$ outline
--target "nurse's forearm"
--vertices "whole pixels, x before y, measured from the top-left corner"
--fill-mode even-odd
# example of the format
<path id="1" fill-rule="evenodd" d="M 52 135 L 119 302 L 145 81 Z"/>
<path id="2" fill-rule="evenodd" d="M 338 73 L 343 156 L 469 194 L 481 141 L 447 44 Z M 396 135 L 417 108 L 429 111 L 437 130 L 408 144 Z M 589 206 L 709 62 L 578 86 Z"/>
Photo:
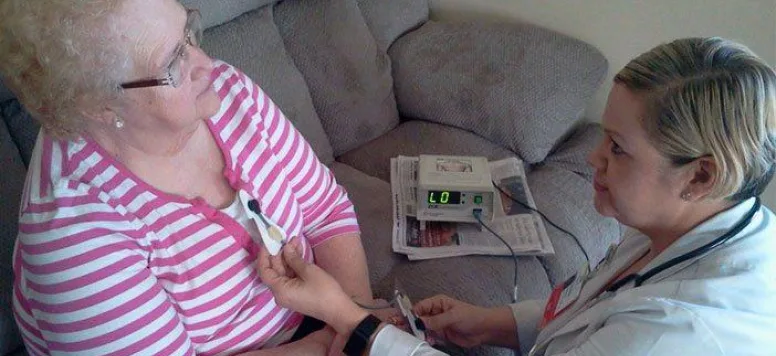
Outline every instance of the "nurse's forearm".
<path id="1" fill-rule="evenodd" d="M 359 234 L 344 234 L 346 235 L 336 236 L 314 248 L 315 262 L 316 264 L 335 278 L 347 294 L 361 303 L 369 303 L 372 299 L 372 292 L 369 280 L 368 268 L 364 251 Z"/>

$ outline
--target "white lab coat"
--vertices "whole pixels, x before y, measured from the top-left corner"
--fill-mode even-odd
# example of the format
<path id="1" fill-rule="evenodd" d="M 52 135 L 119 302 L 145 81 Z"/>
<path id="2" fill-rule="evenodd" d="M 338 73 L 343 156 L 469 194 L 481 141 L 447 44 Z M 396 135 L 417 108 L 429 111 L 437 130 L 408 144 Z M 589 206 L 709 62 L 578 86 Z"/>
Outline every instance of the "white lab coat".
<path id="1" fill-rule="evenodd" d="M 511 306 L 517 324 L 522 354 L 538 355 L 775 355 L 776 349 L 776 216 L 763 206 L 756 214 L 748 226 L 724 245 L 705 255 L 675 266 L 653 277 L 636 289 L 631 283 L 614 292 L 598 293 L 618 272 L 628 267 L 649 249 L 650 239 L 635 230 L 628 231 L 609 259 L 603 262 L 589 275 L 576 302 L 540 331 L 537 327 L 544 312 L 544 301 L 525 301 Z M 678 240 L 641 270 L 640 275 L 667 261 L 702 246 L 726 233 L 752 208 L 755 199 L 750 199 L 706 221 Z M 428 356 L 445 355 L 408 334 L 392 327 L 380 331 L 369 354 L 373 356 Z"/>
<path id="2" fill-rule="evenodd" d="M 401 330 L 392 325 L 388 325 L 381 329 L 375 337 L 372 346 L 369 351 L 369 356 L 440 356 L 448 354 L 439 351 L 433 348 L 427 343 L 416 338 L 412 335 Z"/>
<path id="3" fill-rule="evenodd" d="M 597 292 L 625 265 L 629 265 L 643 253 L 650 243 L 647 237 L 636 231 L 628 231 L 611 259 L 590 275 L 577 301 L 566 311 L 540 331 L 532 333 L 543 313 L 544 303 L 526 302 L 513 305 L 523 354 L 533 346 L 532 355 L 776 355 L 776 227 L 774 213 L 762 206 L 747 227 L 724 245 L 705 255 L 675 266 L 653 277 L 636 289 L 631 282 L 616 292 L 606 292 L 596 297 Z M 701 246 L 721 236 L 737 223 L 753 207 L 754 199 L 750 199 L 706 221 L 678 240 L 641 270 L 642 274 L 663 263 Z"/>

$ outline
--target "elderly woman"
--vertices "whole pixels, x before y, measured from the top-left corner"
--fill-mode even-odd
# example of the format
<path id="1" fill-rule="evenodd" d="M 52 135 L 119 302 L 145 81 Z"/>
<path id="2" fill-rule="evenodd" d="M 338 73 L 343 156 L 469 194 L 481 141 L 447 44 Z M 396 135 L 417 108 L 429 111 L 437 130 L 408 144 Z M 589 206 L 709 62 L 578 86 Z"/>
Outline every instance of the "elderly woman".
<path id="1" fill-rule="evenodd" d="M 232 65 L 212 60 L 199 47 L 202 29 L 199 14 L 172 0 L 31 1 L 1 0 L 0 9 L 0 69 L 5 81 L 43 126 L 30 165 L 20 218 L 20 232 L 14 258 L 14 311 L 29 353 L 180 355 L 201 354 L 322 354 L 335 334 L 327 328 L 288 344 L 304 316 L 277 305 L 267 287 L 258 278 L 255 262 L 260 250 L 292 240 L 302 248 L 302 255 L 333 275 L 350 295 L 362 301 L 372 300 L 366 265 L 353 206 L 328 169 L 319 162 L 310 147 L 263 91 Z"/>
<path id="2" fill-rule="evenodd" d="M 595 269 L 576 276 L 556 287 L 548 301 L 526 301 L 498 308 L 482 308 L 443 296 L 422 301 L 413 307 L 428 327 L 449 341 L 465 347 L 483 344 L 506 346 L 534 355 L 735 355 L 774 354 L 776 342 L 776 217 L 758 198 L 772 178 L 776 163 L 776 72 L 744 46 L 716 38 L 692 38 L 661 45 L 633 60 L 617 76 L 602 120 L 604 139 L 588 160 L 595 170 L 595 209 L 632 228 Z M 315 266 L 305 264 L 294 250 L 287 248 L 282 257 L 299 276 L 287 278 L 280 257 L 261 256 L 261 273 L 281 304 L 326 320 L 341 333 L 351 334 L 349 355 L 356 355 L 367 347 L 372 355 L 433 355 L 441 354 L 392 326 L 385 326 L 349 301 L 334 279 Z"/>

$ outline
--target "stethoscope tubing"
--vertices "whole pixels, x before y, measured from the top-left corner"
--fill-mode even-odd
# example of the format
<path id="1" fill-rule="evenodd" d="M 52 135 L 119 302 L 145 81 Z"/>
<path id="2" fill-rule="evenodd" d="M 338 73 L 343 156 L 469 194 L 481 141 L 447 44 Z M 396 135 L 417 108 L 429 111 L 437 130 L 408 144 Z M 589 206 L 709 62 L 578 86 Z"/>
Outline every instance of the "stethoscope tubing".
<path id="1" fill-rule="evenodd" d="M 635 281 L 634 286 L 638 287 L 651 278 L 660 273 L 670 268 L 687 261 L 706 254 L 718 247 L 724 244 L 739 233 L 749 225 L 754 216 L 761 207 L 761 202 L 759 196 L 757 196 L 754 205 L 743 218 L 724 234 L 718 238 L 696 249 L 667 261 L 660 265 L 653 268 L 642 275 L 634 273 L 629 275 L 618 281 L 608 288 L 606 292 L 614 292 L 632 281 Z"/>

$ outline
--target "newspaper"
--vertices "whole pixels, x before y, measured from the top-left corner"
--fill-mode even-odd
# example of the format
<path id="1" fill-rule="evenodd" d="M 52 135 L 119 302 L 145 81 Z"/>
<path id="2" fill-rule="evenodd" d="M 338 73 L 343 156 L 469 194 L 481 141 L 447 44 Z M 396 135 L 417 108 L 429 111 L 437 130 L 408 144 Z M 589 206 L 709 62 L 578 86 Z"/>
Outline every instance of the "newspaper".
<path id="1" fill-rule="evenodd" d="M 465 223 L 422 221 L 416 220 L 417 199 L 418 157 L 399 156 L 391 159 L 391 177 L 393 208 L 393 250 L 398 253 L 406 254 L 410 260 L 416 260 L 471 255 L 490 255 L 507 256 L 511 255 L 510 250 L 499 239 L 486 229 L 475 223 Z M 496 209 L 493 220 L 484 222 L 505 240 L 518 255 L 545 255 L 554 253 L 543 222 L 538 214 L 513 201 L 507 195 L 534 208 L 535 204 L 527 185 L 522 162 L 515 157 L 489 163 L 492 178 L 497 185 L 495 200 Z"/>

